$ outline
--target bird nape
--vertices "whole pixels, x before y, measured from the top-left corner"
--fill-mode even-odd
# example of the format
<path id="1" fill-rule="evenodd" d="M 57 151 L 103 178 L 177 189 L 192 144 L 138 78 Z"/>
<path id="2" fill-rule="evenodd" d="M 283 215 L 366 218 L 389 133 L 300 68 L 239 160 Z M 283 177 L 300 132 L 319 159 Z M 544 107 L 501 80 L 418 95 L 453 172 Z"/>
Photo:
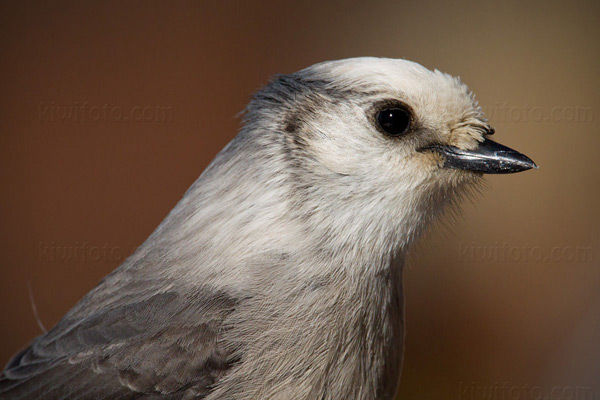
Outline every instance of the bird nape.
<path id="1" fill-rule="evenodd" d="M 245 110 L 241 132 L 221 151 L 151 236 L 120 266 L 70 310 L 49 332 L 39 337 L 9 362 L 0 378 L 0 399 L 381 399 L 393 399 L 398 385 L 403 353 L 403 312 L 402 269 L 407 251 L 426 226 L 449 204 L 476 185 L 484 173 L 512 173 L 536 167 L 528 157 L 488 139 L 494 131 L 471 93 L 458 79 L 402 59 L 357 58 L 320 63 L 295 73 L 277 76 L 255 95 Z"/>

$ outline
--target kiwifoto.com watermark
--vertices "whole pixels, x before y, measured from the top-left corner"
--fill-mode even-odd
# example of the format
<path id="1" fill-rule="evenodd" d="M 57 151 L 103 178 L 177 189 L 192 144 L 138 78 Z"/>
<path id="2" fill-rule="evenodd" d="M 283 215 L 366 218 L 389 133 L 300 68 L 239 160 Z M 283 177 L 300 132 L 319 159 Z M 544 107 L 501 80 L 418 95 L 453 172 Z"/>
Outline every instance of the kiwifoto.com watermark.
<path id="1" fill-rule="evenodd" d="M 37 250 L 38 260 L 45 263 L 101 263 L 122 262 L 131 254 L 135 251 L 135 248 L 126 250 L 121 247 L 107 243 L 101 244 L 95 244 L 85 241 L 79 242 L 77 241 L 71 244 L 62 244 L 54 242 L 39 242 Z"/>
<path id="2" fill-rule="evenodd" d="M 467 263 L 483 262 L 516 263 L 545 263 L 549 262 L 588 263 L 595 262 L 598 258 L 593 247 L 580 245 L 572 246 L 563 246 L 545 247 L 526 244 L 520 245 L 516 245 L 505 242 L 497 242 L 485 245 L 480 243 L 472 242 L 470 243 L 460 243 L 460 261 Z"/>
<path id="3" fill-rule="evenodd" d="M 55 241 L 43 242 L 45 241 L 38 242 L 36 250 L 38 261 L 43 263 L 54 264 L 69 263 L 92 264 L 117 263 L 124 262 L 127 258 L 138 250 L 137 246 L 130 248 L 120 246 L 108 243 L 95 243 L 83 240 L 70 243 L 59 243 Z M 163 260 L 165 257 L 176 258 L 186 254 L 180 249 L 169 247 L 161 247 L 153 246 L 150 253 L 145 254 L 146 261 L 152 258 L 156 260 Z"/>
<path id="4" fill-rule="evenodd" d="M 488 120 L 495 122 L 535 122 L 558 123 L 590 123 L 594 121 L 594 111 L 591 106 L 577 105 L 558 105 L 549 109 L 534 105 L 524 104 L 526 105 L 513 105 L 506 102 L 503 103 L 499 102 L 487 107 L 481 106 Z"/>
<path id="5" fill-rule="evenodd" d="M 460 382 L 459 387 L 459 398 L 469 400 L 593 400 L 598 399 L 598 392 L 593 387 L 582 385 L 555 386 L 546 388 L 540 386 L 525 384 L 519 385 L 511 384 L 507 382 L 488 384 L 480 384 L 473 382 Z"/>
<path id="6" fill-rule="evenodd" d="M 128 107 L 124 106 L 107 104 L 92 104 L 88 102 L 76 102 L 69 104 L 59 104 L 55 102 L 40 102 L 38 105 L 38 118 L 40 122 L 45 123 L 174 123 L 174 108 L 170 106 L 160 105 L 136 105 Z"/>

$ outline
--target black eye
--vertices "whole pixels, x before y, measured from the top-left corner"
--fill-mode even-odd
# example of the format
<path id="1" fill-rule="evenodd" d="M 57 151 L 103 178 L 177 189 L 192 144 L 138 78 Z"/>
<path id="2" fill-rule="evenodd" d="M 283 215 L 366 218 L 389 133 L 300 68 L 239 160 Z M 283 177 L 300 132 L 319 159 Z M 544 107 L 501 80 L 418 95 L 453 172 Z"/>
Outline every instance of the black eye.
<path id="1" fill-rule="evenodd" d="M 378 112 L 376 119 L 377 123 L 382 130 L 392 136 L 399 136 L 405 133 L 409 129 L 411 120 L 409 112 L 402 108 L 385 108 Z"/>

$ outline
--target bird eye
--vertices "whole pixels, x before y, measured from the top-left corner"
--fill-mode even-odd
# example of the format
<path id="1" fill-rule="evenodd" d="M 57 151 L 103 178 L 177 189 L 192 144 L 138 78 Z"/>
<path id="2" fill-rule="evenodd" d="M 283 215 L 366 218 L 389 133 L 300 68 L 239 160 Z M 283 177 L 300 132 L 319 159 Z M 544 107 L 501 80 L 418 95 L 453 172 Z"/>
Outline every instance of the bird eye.
<path id="1" fill-rule="evenodd" d="M 377 123 L 382 130 L 392 136 L 399 136 L 405 133 L 410 126 L 411 119 L 410 114 L 406 109 L 395 107 L 397 108 L 387 108 L 380 110 L 376 116 Z"/>

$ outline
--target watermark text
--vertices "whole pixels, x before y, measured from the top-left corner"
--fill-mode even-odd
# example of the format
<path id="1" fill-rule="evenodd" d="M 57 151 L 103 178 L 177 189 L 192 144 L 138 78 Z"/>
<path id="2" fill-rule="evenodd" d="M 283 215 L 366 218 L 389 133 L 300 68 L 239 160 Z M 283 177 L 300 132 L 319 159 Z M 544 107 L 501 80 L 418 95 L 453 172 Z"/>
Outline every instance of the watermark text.
<path id="1" fill-rule="evenodd" d="M 100 105 L 87 102 L 77 102 L 70 104 L 59 104 L 55 102 L 40 102 L 38 106 L 38 117 L 40 122 L 45 123 L 157 123 L 174 123 L 174 111 L 173 107 L 161 105 L 151 105 L 126 107 L 117 105 L 104 104 Z"/>

